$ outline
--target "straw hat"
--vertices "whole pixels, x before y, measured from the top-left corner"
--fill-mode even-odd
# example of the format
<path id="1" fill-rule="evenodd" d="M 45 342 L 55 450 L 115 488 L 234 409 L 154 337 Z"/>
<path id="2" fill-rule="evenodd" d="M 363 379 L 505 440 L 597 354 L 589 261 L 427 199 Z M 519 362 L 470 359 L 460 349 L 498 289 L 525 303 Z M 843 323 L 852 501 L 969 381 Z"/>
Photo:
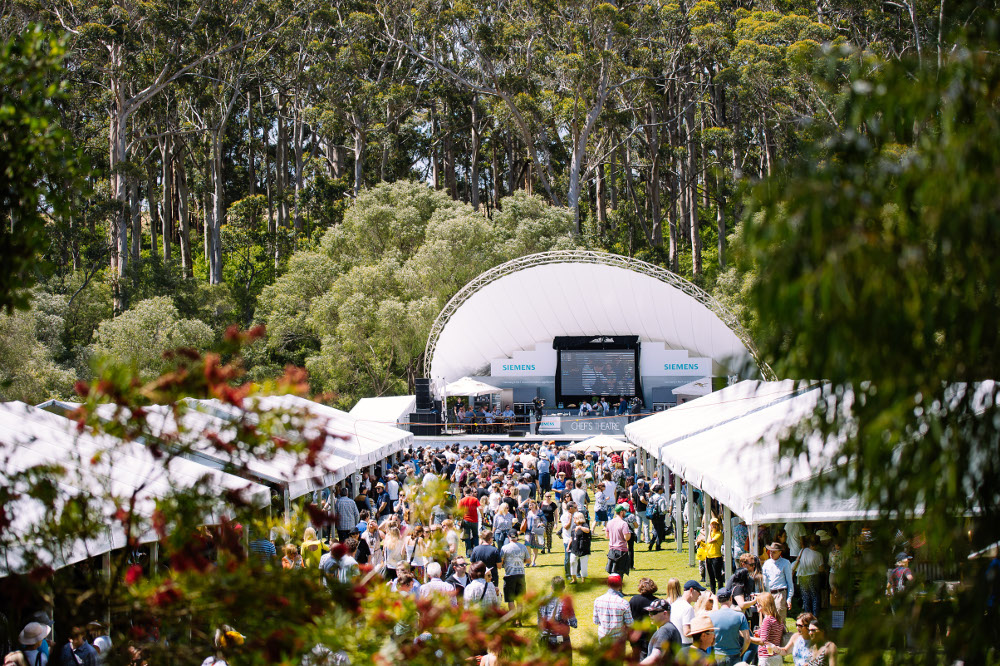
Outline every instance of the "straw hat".
<path id="1" fill-rule="evenodd" d="M 713 630 L 714 626 L 711 619 L 707 616 L 698 616 L 693 618 L 690 624 L 690 630 L 688 633 L 689 638 L 705 632 Z"/>

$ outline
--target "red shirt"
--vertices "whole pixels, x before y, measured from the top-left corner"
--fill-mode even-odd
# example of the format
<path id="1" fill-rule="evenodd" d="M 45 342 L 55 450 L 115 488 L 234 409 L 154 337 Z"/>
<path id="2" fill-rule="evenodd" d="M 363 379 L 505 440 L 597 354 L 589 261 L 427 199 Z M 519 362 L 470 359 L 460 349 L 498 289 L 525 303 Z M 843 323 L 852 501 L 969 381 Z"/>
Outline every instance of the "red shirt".
<path id="1" fill-rule="evenodd" d="M 480 505 L 479 499 L 476 496 L 473 495 L 464 497 L 457 505 L 465 510 L 464 521 L 474 523 L 478 523 L 478 509 Z"/>

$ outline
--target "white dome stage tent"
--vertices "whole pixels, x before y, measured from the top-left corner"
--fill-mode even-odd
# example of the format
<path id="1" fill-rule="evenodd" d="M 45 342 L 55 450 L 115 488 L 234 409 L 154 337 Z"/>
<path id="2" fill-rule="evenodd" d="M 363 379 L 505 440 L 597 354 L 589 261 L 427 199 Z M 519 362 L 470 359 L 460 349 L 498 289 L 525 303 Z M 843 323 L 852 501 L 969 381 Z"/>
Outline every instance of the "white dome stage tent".
<path id="1" fill-rule="evenodd" d="M 644 340 L 667 342 L 670 348 L 686 350 L 713 359 L 713 375 L 722 376 L 736 374 L 747 360 L 754 360 L 756 352 L 746 332 L 716 299 L 690 282 L 662 268 L 634 259 L 612 254 L 587 251 L 552 251 L 519 258 L 491 269 L 470 282 L 449 301 L 433 326 L 425 354 L 428 376 L 450 382 L 466 376 L 482 376 L 493 358 L 510 357 L 516 352 L 531 349 L 536 343 L 562 336 L 613 335 L 637 335 Z"/>
<path id="2" fill-rule="evenodd" d="M 556 381 L 557 355 L 558 341 L 582 338 L 603 340 L 634 339 L 641 350 L 636 361 L 636 378 L 649 387 L 643 400 L 653 405 L 648 393 L 657 387 L 672 388 L 706 377 L 771 377 L 770 369 L 760 364 L 754 344 L 733 315 L 709 293 L 665 269 L 630 257 L 590 251 L 574 250 L 546 252 L 522 257 L 493 268 L 471 281 L 447 303 L 432 327 L 425 353 L 425 374 L 438 386 L 466 377 L 474 377 L 511 390 Z M 556 395 L 572 392 L 553 389 Z"/>

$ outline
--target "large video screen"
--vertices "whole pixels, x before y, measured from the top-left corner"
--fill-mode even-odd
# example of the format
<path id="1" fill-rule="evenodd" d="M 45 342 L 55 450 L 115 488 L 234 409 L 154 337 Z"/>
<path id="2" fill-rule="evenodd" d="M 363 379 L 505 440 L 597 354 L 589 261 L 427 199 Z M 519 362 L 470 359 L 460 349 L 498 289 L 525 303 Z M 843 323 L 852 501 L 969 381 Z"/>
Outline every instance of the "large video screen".
<path id="1" fill-rule="evenodd" d="M 561 393 L 565 395 L 578 396 L 602 395 L 609 396 L 631 396 L 635 394 L 636 355 L 635 350 L 596 350 L 592 351 L 562 350 L 560 358 Z"/>

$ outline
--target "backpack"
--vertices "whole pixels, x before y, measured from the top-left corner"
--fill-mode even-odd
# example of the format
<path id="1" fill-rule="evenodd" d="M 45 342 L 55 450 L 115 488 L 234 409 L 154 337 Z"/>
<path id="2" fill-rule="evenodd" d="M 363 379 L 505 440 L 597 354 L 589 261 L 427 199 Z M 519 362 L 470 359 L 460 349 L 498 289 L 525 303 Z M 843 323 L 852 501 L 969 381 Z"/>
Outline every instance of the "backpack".
<path id="1" fill-rule="evenodd" d="M 660 508 L 660 495 L 656 495 L 650 499 L 650 500 L 646 507 L 645 514 L 647 518 L 653 518 L 661 515 Z"/>
<path id="2" fill-rule="evenodd" d="M 543 514 L 538 513 L 534 516 L 531 528 L 532 533 L 537 536 L 541 536 L 545 534 L 546 520 Z"/>

